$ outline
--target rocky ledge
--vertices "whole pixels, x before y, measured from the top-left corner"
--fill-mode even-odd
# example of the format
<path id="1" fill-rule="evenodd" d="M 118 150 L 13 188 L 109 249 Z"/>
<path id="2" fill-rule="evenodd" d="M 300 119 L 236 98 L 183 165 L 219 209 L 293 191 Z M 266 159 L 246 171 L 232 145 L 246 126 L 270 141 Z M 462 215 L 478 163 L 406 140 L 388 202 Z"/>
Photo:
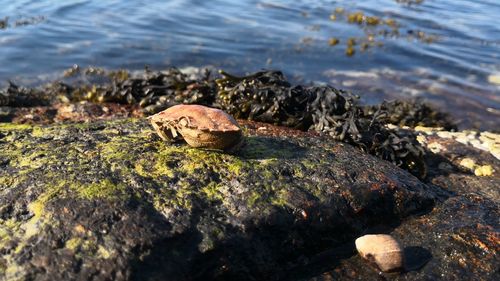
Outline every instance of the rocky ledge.
<path id="1" fill-rule="evenodd" d="M 399 280 L 500 280 L 499 267 L 499 161 L 489 153 L 434 134 L 426 134 L 423 141 L 430 150 L 426 159 L 429 168 L 427 178 L 422 181 L 390 163 L 366 154 L 351 146 L 314 133 L 297 131 L 254 122 L 243 122 L 247 143 L 235 154 L 193 149 L 181 143 L 171 144 L 160 140 L 143 119 L 123 119 L 111 121 L 96 121 L 84 124 L 30 125 L 0 124 L 0 280 L 378 280 L 382 279 Z M 366 233 L 391 233 L 405 248 L 405 272 L 396 274 L 381 274 L 355 253 L 354 239 Z M 470 158 L 481 165 L 490 165 L 494 173 L 479 178 L 471 169 L 461 165 L 463 158 Z"/>

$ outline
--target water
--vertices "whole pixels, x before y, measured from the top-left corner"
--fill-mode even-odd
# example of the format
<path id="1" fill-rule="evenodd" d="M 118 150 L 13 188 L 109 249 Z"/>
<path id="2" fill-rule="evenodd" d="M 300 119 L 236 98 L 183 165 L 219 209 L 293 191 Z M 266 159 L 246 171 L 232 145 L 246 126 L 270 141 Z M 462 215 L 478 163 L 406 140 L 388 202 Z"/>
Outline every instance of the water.
<path id="1" fill-rule="evenodd" d="M 475 127 L 498 130 L 500 126 L 500 85 L 495 84 L 495 77 L 500 74 L 500 27 L 498 23 L 500 4 L 497 0 L 463 1 L 459 0 L 426 0 L 419 4 L 409 5 L 392 0 L 334 1 L 303 0 L 233 1 L 226 0 L 110 1 L 0 0 L 0 18 L 9 17 L 7 27 L 0 30 L 0 82 L 3 86 L 8 79 L 24 84 L 35 84 L 60 77 L 62 72 L 73 65 L 105 67 L 111 69 L 123 68 L 135 70 L 142 69 L 146 64 L 157 70 L 171 66 L 211 66 L 242 74 L 264 68 L 280 69 L 293 81 L 299 83 L 322 82 L 359 93 L 365 103 L 375 103 L 384 99 L 421 97 L 455 114 L 462 127 Z M 356 11 L 383 19 L 394 19 L 399 25 L 399 36 L 374 36 L 374 44 L 382 44 L 361 52 L 361 42 L 369 42 L 367 34 L 392 29 L 383 24 L 370 28 L 347 22 L 347 14 Z M 346 57 L 347 39 L 356 38 L 355 55 Z M 342 7 L 345 13 L 338 13 L 335 21 L 330 20 L 330 16 L 337 7 Z M 337 46 L 330 46 L 328 42 L 333 36 L 341 41 Z M 415 39 L 419 31 L 425 32 L 423 40 Z M 425 43 L 427 37 L 434 42 Z"/>

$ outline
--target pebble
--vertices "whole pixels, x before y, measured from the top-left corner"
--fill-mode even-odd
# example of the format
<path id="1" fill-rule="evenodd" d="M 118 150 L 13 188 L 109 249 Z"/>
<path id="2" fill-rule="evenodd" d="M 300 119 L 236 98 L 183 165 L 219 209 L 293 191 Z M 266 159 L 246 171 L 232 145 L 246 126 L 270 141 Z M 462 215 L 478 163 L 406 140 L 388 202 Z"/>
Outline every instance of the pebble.
<path id="1" fill-rule="evenodd" d="M 427 127 L 421 126 L 417 126 L 413 129 L 418 132 L 432 133 L 436 131 L 441 131 L 444 129 L 440 127 Z"/>
<path id="2" fill-rule="evenodd" d="M 432 151 L 433 153 L 437 153 L 441 152 L 444 148 L 440 143 L 436 142 L 432 142 L 427 145 L 428 149 Z"/>
<path id="3" fill-rule="evenodd" d="M 398 271 L 403 269 L 403 250 L 397 241 L 392 236 L 384 234 L 377 234 L 373 235 L 365 235 L 356 239 L 355 243 L 357 251 L 365 259 L 376 264 L 381 271 L 386 272 L 391 272 Z"/>
<path id="4" fill-rule="evenodd" d="M 493 175 L 494 170 L 492 166 L 490 165 L 479 165 L 472 159 L 468 158 L 464 158 L 459 163 L 461 166 L 473 171 L 476 176 L 489 176 Z"/>
<path id="5" fill-rule="evenodd" d="M 478 167 L 474 170 L 474 174 L 477 176 L 489 176 L 493 175 L 493 171 L 494 171 L 492 166 L 490 165 L 483 165 Z"/>
<path id="6" fill-rule="evenodd" d="M 447 139 L 452 139 L 467 146 L 471 146 L 478 149 L 489 152 L 491 154 L 496 158 L 500 160 L 500 134 L 495 133 L 486 131 L 482 132 L 472 131 L 468 130 L 457 132 L 443 131 L 439 128 L 433 128 L 429 127 L 417 126 L 414 130 L 422 134 L 421 136 L 425 135 L 429 136 L 432 135 L 436 135 L 440 138 Z M 420 136 L 420 139 L 416 139 L 422 144 L 426 144 L 426 138 Z"/>
<path id="7" fill-rule="evenodd" d="M 474 169 L 476 165 L 476 164 L 474 160 L 470 158 L 465 158 L 461 160 L 459 164 L 460 164 L 460 166 L 464 167 L 471 170 L 475 170 Z"/>
<path id="8" fill-rule="evenodd" d="M 425 145 L 427 142 L 427 138 L 423 135 L 418 135 L 416 138 L 419 143 L 423 145 Z"/>

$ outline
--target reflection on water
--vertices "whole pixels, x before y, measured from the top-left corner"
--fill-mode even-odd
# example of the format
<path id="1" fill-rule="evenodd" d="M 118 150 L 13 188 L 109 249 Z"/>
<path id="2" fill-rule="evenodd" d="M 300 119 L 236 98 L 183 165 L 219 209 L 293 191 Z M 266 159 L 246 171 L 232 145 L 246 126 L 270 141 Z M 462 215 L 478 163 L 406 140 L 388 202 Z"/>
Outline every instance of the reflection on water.
<path id="1" fill-rule="evenodd" d="M 337 1 L 299 0 L 239 1 L 217 0 L 211 1 L 189 0 L 161 1 L 76 1 L 26 0 L 16 1 L 0 0 L 0 84 L 9 79 L 23 83 L 36 83 L 56 77 L 73 64 L 100 66 L 110 68 L 142 69 L 146 63 L 156 69 L 172 66 L 212 66 L 234 72 L 241 73 L 267 68 L 280 69 L 297 82 L 327 82 L 341 88 L 347 88 L 362 95 L 365 102 L 372 103 L 386 98 L 423 97 L 459 114 L 462 124 L 494 129 L 500 122 L 500 85 L 496 84 L 500 69 L 500 27 L 496 20 L 500 12 L 500 2 L 493 0 L 468 1 L 454 0 L 399 1 L 391 0 Z"/>

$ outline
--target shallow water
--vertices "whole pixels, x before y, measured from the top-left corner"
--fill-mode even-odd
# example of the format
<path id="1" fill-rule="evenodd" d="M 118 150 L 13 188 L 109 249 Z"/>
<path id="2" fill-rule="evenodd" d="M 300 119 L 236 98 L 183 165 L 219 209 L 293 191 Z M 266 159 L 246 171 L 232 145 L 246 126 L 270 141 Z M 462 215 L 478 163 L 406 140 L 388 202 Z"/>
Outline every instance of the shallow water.
<path id="1" fill-rule="evenodd" d="M 462 127 L 476 127 L 499 130 L 500 124 L 500 85 L 495 84 L 495 77 L 500 74 L 500 27 L 497 20 L 500 13 L 500 3 L 496 0 L 467 1 L 453 0 L 425 0 L 419 4 L 400 3 L 394 0 L 332 1 L 305 0 L 287 1 L 282 0 L 256 1 L 201 0 L 147 1 L 108 1 L 0 0 L 0 20 L 9 16 L 6 26 L 0 30 L 0 83 L 5 84 L 8 79 L 23 84 L 35 84 L 60 77 L 62 72 L 74 64 L 110 68 L 142 69 L 146 63 L 156 70 L 172 66 L 213 66 L 240 74 L 265 68 L 281 69 L 294 83 L 325 82 L 360 94 L 364 102 L 371 103 L 393 98 L 422 97 L 455 114 Z M 397 21 L 399 35 L 394 35 L 389 25 L 366 26 L 348 22 L 348 14 L 356 11 L 385 20 Z M 346 56 L 347 40 L 352 37 L 356 40 L 354 56 Z M 328 40 L 333 37 L 339 39 L 339 45 L 330 46 Z M 363 42 L 370 46 L 365 51 L 361 50 Z M 344 9 L 343 13 L 333 13 L 339 7 Z M 329 18 L 333 14 L 337 15 L 335 21 Z M 378 35 L 386 30 L 387 35 Z"/>

